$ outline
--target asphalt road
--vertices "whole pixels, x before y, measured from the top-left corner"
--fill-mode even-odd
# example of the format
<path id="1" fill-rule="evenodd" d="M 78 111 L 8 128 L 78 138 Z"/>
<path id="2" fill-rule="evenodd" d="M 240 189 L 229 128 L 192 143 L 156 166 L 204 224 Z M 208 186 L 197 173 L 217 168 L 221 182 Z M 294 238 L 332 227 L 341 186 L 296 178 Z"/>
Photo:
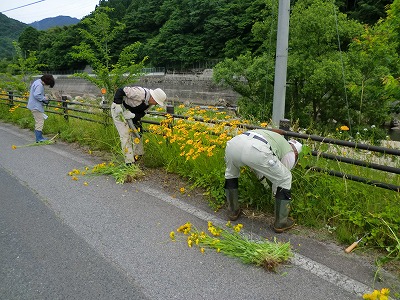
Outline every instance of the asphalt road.
<path id="1" fill-rule="evenodd" d="M 398 281 L 389 274 L 384 273 L 383 282 L 374 282 L 374 268 L 354 254 L 344 254 L 342 248 L 295 235 L 283 234 L 276 237 L 282 240 L 290 240 L 296 253 L 290 264 L 280 267 L 277 273 L 270 273 L 254 266 L 246 265 L 237 260 L 212 251 L 202 254 L 194 248 L 188 248 L 185 242 L 171 242 L 168 233 L 188 221 L 205 230 L 209 219 L 217 224 L 226 224 L 222 212 L 214 213 L 206 204 L 169 195 L 161 183 L 150 178 L 118 186 L 113 178 L 105 176 L 92 178 L 86 187 L 82 180 L 74 181 L 66 174 L 75 168 L 80 169 L 100 163 L 99 159 L 60 141 L 52 145 L 19 148 L 13 151 L 11 145 L 23 145 L 33 142 L 33 133 L 8 124 L 0 123 L 0 299 L 221 299 L 258 299 L 347 300 L 362 299 L 362 293 L 371 292 L 375 288 L 388 287 L 394 290 L 400 287 Z M 255 239 L 274 236 L 265 224 L 243 218 L 245 231 Z"/>

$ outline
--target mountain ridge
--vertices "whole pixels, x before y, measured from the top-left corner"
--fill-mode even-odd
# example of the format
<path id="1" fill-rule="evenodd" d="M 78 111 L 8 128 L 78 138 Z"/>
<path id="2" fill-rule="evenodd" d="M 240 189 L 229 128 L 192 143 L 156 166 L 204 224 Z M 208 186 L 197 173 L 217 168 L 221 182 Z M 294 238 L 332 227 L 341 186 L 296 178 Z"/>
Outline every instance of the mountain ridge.
<path id="1" fill-rule="evenodd" d="M 15 52 L 13 44 L 14 41 L 18 41 L 18 39 L 21 34 L 26 28 L 30 26 L 38 30 L 46 30 L 50 28 L 74 25 L 80 22 L 79 19 L 66 16 L 61 16 L 46 18 L 45 19 L 28 24 L 19 21 L 8 17 L 0 12 L 0 59 L 8 58 L 12 57 L 14 52 Z"/>
<path id="2" fill-rule="evenodd" d="M 28 25 L 38 30 L 46 30 L 55 27 L 60 27 L 65 26 L 74 25 L 80 22 L 80 19 L 74 18 L 73 17 L 60 15 L 60 16 L 53 17 L 42 19 L 43 20 L 33 22 L 29 24 Z"/>

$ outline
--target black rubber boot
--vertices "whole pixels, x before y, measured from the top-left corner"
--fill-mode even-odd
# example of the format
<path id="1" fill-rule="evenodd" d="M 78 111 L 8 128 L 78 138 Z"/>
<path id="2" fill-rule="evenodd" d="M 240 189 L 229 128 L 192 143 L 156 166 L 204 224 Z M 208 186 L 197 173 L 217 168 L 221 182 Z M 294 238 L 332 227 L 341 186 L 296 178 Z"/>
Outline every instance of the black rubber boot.
<path id="1" fill-rule="evenodd" d="M 277 192 L 275 198 L 275 220 L 273 228 L 276 233 L 281 233 L 291 228 L 295 225 L 295 221 L 290 217 L 288 217 L 290 210 L 291 195 L 290 190 L 283 189 L 278 186 Z"/>
<path id="2" fill-rule="evenodd" d="M 228 211 L 227 216 L 230 221 L 235 221 L 240 217 L 241 211 L 238 200 L 238 178 L 235 178 L 231 179 L 226 179 L 225 182 L 225 190 L 226 198 L 228 206 Z"/>

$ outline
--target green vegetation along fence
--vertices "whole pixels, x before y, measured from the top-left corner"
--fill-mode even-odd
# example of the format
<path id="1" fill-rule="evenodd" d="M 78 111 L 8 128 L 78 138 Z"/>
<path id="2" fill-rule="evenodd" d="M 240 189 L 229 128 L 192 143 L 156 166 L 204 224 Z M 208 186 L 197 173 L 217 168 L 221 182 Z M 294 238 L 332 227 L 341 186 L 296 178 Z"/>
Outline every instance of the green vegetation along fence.
<path id="1" fill-rule="evenodd" d="M 359 166 L 385 172 L 392 174 L 400 174 L 398 158 L 400 157 L 400 150 L 396 149 L 360 143 L 301 133 L 281 129 L 281 133 L 285 136 L 305 140 L 310 147 L 321 149 L 327 149 L 332 150 L 331 146 L 335 145 L 334 151 L 338 154 L 333 154 L 322 151 L 310 150 L 309 154 L 315 157 L 342 163 Z M 62 115 L 64 119 L 75 118 L 91 122 L 101 123 L 105 125 L 110 124 L 111 120 L 109 112 L 109 105 L 103 105 L 67 100 L 64 96 L 59 99 L 51 99 L 50 104 L 46 106 L 46 113 Z M 332 170 L 315 165 L 306 168 L 318 172 L 322 172 L 332 176 L 340 177 L 374 186 L 391 190 L 396 192 L 400 192 L 400 186 L 358 176 L 347 174 L 344 172 Z M 224 122 L 229 126 L 226 121 L 211 120 L 198 117 L 174 114 L 174 106 L 167 106 L 167 112 L 163 112 L 149 111 L 149 117 L 142 120 L 143 123 L 160 125 L 160 122 L 150 118 L 153 116 L 162 117 L 171 116 L 175 119 L 191 119 L 198 122 L 214 123 L 215 124 Z M 0 93 L 0 104 L 7 105 L 11 108 L 17 106 L 26 108 L 27 99 L 24 96 L 16 95 L 12 92 Z M 348 157 L 349 155 L 342 151 L 344 149 L 354 149 L 350 155 L 360 154 L 360 150 L 363 150 L 376 153 L 377 157 L 384 158 L 391 157 L 384 162 L 392 162 L 393 167 L 387 163 L 385 164 Z M 240 124 L 240 128 L 247 130 L 256 129 L 263 129 L 263 127 L 245 124 Z M 319 143 L 318 147 L 315 146 Z"/>

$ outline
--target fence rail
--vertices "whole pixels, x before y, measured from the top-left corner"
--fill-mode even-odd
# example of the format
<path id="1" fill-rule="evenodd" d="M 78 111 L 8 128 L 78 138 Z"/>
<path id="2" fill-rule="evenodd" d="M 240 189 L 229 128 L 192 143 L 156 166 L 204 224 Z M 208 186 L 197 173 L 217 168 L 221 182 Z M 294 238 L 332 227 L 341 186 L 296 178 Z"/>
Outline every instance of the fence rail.
<path id="1" fill-rule="evenodd" d="M 70 118 L 74 118 L 106 125 L 111 123 L 111 118 L 109 112 L 109 106 L 105 105 L 97 105 L 67 100 L 64 96 L 59 99 L 50 99 L 50 103 L 46 109 L 46 113 L 62 115 L 66 121 Z M 361 150 L 365 150 L 400 157 L 400 150 L 361 143 L 352 142 L 325 137 L 294 132 L 282 129 L 281 132 L 285 137 L 291 137 L 328 144 L 343 146 Z M 400 174 L 400 168 L 379 164 L 328 153 L 312 150 L 311 155 L 322 158 L 373 169 L 395 174 Z M 367 184 L 395 191 L 400 193 L 400 186 L 376 181 L 332 170 L 328 170 L 313 166 L 307 166 L 307 169 L 328 174 L 329 175 Z M 165 117 L 168 115 L 175 119 L 191 119 L 200 122 L 215 124 L 223 124 L 230 125 L 223 121 L 204 119 L 199 117 L 185 116 L 174 114 L 174 107 L 168 105 L 167 112 L 158 112 L 150 111 L 149 115 Z M 7 105 L 11 108 L 17 104 L 24 104 L 23 108 L 26 108 L 27 101 L 26 97 L 18 96 L 11 92 L 0 94 L 0 104 Z M 246 124 L 240 124 L 239 127 L 247 130 L 256 129 L 266 129 L 262 127 Z M 95 115 L 101 118 L 96 119 L 73 114 L 70 112 L 77 112 L 91 116 Z M 160 122 L 144 119 L 141 122 L 160 126 Z M 62 111 L 49 110 L 49 108 L 57 108 Z M 83 107 L 88 109 L 81 109 Z"/>

